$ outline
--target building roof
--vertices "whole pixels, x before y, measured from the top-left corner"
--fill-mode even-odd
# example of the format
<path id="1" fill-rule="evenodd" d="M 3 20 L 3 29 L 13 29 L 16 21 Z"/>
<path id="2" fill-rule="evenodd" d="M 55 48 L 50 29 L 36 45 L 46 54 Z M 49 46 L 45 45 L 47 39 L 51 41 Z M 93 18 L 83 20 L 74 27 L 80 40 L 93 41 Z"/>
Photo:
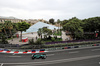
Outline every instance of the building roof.
<path id="1" fill-rule="evenodd" d="M 54 28 L 58 29 L 58 27 L 48 24 L 41 22 L 39 22 L 33 25 L 28 29 L 27 28 L 26 32 L 22 32 L 25 33 L 37 32 L 39 28 L 48 27 L 48 29 L 49 29 L 53 30 Z"/>

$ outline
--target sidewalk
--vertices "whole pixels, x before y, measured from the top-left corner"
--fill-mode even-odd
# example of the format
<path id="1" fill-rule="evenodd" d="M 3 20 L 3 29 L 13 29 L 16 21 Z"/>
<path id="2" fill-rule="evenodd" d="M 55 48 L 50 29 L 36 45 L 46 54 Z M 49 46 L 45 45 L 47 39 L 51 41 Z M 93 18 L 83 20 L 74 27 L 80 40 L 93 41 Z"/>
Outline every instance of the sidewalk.
<path id="1" fill-rule="evenodd" d="M 8 40 L 9 43 L 12 44 L 17 44 L 22 45 L 23 44 L 27 44 L 29 42 L 19 42 L 20 38 L 14 38 L 12 42 L 12 40 Z"/>
<path id="2" fill-rule="evenodd" d="M 23 38 L 27 37 L 28 39 L 29 42 L 29 39 L 32 39 L 33 37 L 34 41 L 36 41 L 36 37 L 39 38 L 38 34 L 35 32 L 33 34 L 29 33 L 30 34 L 22 34 L 22 38 Z M 18 42 L 20 41 L 20 37 L 18 38 L 13 38 L 13 40 L 9 40 L 7 41 L 11 44 L 17 44 L 22 45 L 23 44 L 27 44 L 28 42 Z"/>

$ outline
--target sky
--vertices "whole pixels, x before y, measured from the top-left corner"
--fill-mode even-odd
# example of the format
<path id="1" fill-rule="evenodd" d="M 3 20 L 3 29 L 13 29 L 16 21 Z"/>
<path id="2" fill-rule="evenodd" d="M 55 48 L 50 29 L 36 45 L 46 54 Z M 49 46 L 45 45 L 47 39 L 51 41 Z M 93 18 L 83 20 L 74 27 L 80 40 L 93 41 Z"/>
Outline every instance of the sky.
<path id="1" fill-rule="evenodd" d="M 11 16 L 21 19 L 41 19 L 48 20 L 52 18 L 56 19 L 54 20 L 61 19 L 59 20 L 69 19 L 73 17 L 78 17 L 76 18 L 83 19 L 92 17 L 96 17 L 99 16 L 100 18 L 100 0 L 0 0 L 0 16 L 3 16 L 7 17 Z"/>

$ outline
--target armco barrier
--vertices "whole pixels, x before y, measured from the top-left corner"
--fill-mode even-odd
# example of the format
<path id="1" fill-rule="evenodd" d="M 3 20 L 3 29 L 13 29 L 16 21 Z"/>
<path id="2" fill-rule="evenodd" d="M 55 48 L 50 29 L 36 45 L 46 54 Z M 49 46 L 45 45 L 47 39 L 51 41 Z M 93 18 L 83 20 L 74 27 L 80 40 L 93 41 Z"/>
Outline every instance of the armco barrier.
<path id="1" fill-rule="evenodd" d="M 92 44 L 88 45 L 82 45 L 72 46 L 60 47 L 58 48 L 60 49 L 56 48 L 49 48 L 45 50 L 49 51 L 58 50 L 62 49 L 66 49 L 77 48 L 87 47 L 96 46 L 100 46 L 100 44 Z"/>
<path id="2" fill-rule="evenodd" d="M 100 44 L 89 44 L 87 45 L 82 45 L 70 46 L 61 47 L 49 48 L 45 50 L 50 51 L 63 49 L 67 49 L 76 48 L 87 47 L 96 46 L 100 46 Z"/>

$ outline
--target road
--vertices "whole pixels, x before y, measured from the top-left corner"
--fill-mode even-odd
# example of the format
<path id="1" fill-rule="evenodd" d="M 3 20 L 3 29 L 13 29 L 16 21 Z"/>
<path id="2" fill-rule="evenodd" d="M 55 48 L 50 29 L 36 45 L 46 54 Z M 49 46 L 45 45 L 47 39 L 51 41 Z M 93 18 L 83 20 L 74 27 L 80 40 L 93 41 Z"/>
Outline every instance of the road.
<path id="1" fill-rule="evenodd" d="M 55 52 L 50 52 L 46 53 L 47 55 L 47 59 L 38 59 L 32 60 L 31 58 L 31 54 L 14 54 L 16 55 L 12 54 L 6 54 L 0 53 L 0 62 L 1 66 L 100 66 L 100 47 L 96 47 L 92 48 L 78 49 L 71 50 L 67 50 Z"/>

